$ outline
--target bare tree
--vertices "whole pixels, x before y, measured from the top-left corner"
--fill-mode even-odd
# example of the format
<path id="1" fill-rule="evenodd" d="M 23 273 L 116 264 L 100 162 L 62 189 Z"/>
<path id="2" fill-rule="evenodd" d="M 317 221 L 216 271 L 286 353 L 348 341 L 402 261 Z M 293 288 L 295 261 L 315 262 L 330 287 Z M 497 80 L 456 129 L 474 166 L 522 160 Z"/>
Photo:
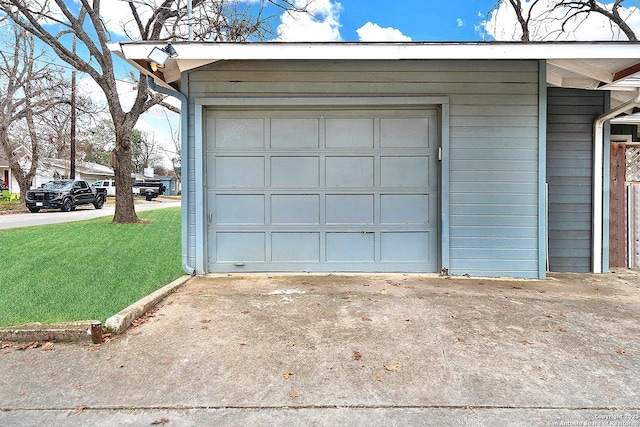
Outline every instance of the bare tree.
<path id="1" fill-rule="evenodd" d="M 104 93 L 115 129 L 116 137 L 112 159 L 116 184 L 121 191 L 117 193 L 114 223 L 134 223 L 139 221 L 135 211 L 131 187 L 132 155 L 131 132 L 141 115 L 154 105 L 162 104 L 164 96 L 150 91 L 142 75 L 138 76 L 135 100 L 129 111 L 124 110 L 120 101 L 112 56 L 108 46 L 110 35 L 101 17 L 101 0 L 79 0 L 72 2 L 61 0 L 0 0 L 0 9 L 11 20 L 50 46 L 61 59 L 79 71 L 86 73 L 94 80 Z M 187 4 L 184 0 L 128 0 L 122 14 L 129 14 L 128 34 L 131 39 L 142 40 L 153 40 L 186 38 L 188 27 L 186 22 Z M 192 9 L 203 12 L 199 16 L 209 17 L 207 7 L 215 4 L 216 0 L 191 0 Z M 283 9 L 297 8 L 295 0 L 261 0 L 258 5 L 263 8 L 265 4 L 271 4 Z M 213 39 L 218 30 L 210 24 L 202 24 L 199 34 L 200 39 Z M 256 33 L 256 27 L 229 19 L 229 23 L 242 24 L 243 31 Z M 77 51 L 69 48 L 69 39 L 74 36 L 80 45 Z M 225 40 L 232 31 L 224 29 Z"/>
<path id="2" fill-rule="evenodd" d="M 488 15 L 494 19 L 498 18 L 498 12 L 502 10 L 502 6 L 506 5 L 510 11 L 514 13 L 522 33 L 520 37 L 520 41 L 544 40 L 573 33 L 591 17 L 595 15 L 601 15 L 606 19 L 610 26 L 613 38 L 622 33 L 628 40 L 637 41 L 637 37 L 634 31 L 627 22 L 629 15 L 635 11 L 636 7 L 626 8 L 623 4 L 624 0 L 618 0 L 608 3 L 591 0 L 497 0 Z"/>
<path id="3" fill-rule="evenodd" d="M 134 156 L 133 160 L 134 164 L 134 169 L 136 173 L 143 173 L 145 168 L 152 167 L 156 169 L 162 165 L 162 158 L 159 144 L 155 139 L 153 135 L 149 133 L 134 129 L 132 135 L 132 140 L 134 144 Z"/>
<path id="4" fill-rule="evenodd" d="M 0 51 L 0 90 L 4 93 L 0 98 L 0 144 L 9 162 L 10 169 L 20 188 L 21 200 L 30 188 L 35 175 L 40 153 L 39 142 L 41 138 L 39 123 L 43 115 L 55 106 L 65 102 L 61 75 L 55 66 L 41 62 L 43 55 L 36 52 L 34 38 L 25 31 L 17 27 L 10 27 L 14 32 L 5 36 L 12 38 L 13 48 L 11 52 Z M 30 157 L 28 161 L 24 162 L 25 156 Z"/>
<path id="5" fill-rule="evenodd" d="M 515 13 L 522 32 L 521 41 L 530 41 L 531 39 L 529 25 L 531 21 L 532 17 L 532 12 L 539 0 L 534 0 L 526 11 L 523 9 L 521 0 L 508 0 L 512 7 Z"/>
<path id="6" fill-rule="evenodd" d="M 621 30 L 630 41 L 637 41 L 637 37 L 635 33 L 626 22 L 624 17 L 620 13 L 623 8 L 623 0 L 616 0 L 606 6 L 595 0 L 559 0 L 554 9 L 560 9 L 565 11 L 565 17 L 563 21 L 563 30 L 567 23 L 575 19 L 579 20 L 583 17 L 585 17 L 592 13 L 600 14 L 607 18 L 612 24 Z"/>
<path id="7" fill-rule="evenodd" d="M 89 128 L 84 132 L 81 141 L 81 151 L 83 160 L 109 166 L 111 159 L 111 153 L 115 145 L 115 129 L 112 121 L 108 118 L 103 118 L 94 126 Z"/>
<path id="8" fill-rule="evenodd" d="M 70 159 L 71 132 L 71 107 L 70 94 L 66 93 L 66 98 L 65 102 L 54 105 L 51 110 L 40 116 L 38 131 L 40 138 L 40 155 L 48 157 L 53 157 L 61 159 Z M 77 160 L 84 160 L 86 144 L 83 144 L 83 137 L 87 130 L 93 128 L 95 118 L 105 111 L 90 100 L 90 98 L 82 94 L 78 94 L 76 102 L 76 119 L 77 127 L 80 131 L 76 143 L 77 146 L 76 155 Z"/>

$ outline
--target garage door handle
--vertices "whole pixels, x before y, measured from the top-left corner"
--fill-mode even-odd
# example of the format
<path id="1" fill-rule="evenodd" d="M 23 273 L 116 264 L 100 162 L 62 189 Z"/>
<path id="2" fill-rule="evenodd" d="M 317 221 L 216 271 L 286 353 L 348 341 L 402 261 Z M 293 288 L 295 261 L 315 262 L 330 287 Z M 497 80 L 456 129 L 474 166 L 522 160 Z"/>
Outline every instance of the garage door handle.
<path id="1" fill-rule="evenodd" d="M 209 212 L 208 215 L 208 220 L 209 224 L 211 224 L 213 215 L 212 212 Z"/>

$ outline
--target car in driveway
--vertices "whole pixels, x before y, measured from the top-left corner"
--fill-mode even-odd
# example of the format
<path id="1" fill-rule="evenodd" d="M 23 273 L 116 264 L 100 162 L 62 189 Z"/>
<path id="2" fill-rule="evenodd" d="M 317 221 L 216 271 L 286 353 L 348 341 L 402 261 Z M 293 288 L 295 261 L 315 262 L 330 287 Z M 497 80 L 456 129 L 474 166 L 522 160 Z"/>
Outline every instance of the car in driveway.
<path id="1" fill-rule="evenodd" d="M 106 188 L 101 188 L 91 187 L 85 180 L 72 180 L 68 179 L 50 181 L 39 188 L 30 190 L 26 194 L 25 199 L 25 203 L 30 212 L 37 212 L 43 209 L 60 209 L 66 212 L 72 211 L 79 205 L 93 204 L 96 209 L 101 209 L 106 201 Z"/>

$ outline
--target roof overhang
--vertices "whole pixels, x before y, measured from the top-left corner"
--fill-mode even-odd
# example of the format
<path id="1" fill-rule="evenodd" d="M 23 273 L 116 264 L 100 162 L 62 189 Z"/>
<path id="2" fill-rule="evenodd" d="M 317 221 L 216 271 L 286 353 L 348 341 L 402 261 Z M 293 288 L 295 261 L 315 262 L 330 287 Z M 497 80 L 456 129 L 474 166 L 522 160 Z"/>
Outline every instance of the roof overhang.
<path id="1" fill-rule="evenodd" d="M 612 104 L 622 103 L 632 99 L 640 86 L 640 42 L 476 42 L 454 43 L 430 42 L 392 43 L 289 43 L 279 42 L 257 43 L 177 42 L 171 42 L 179 56 L 167 60 L 166 67 L 152 72 L 147 57 L 154 47 L 162 48 L 166 43 L 157 41 L 115 43 L 110 46 L 112 52 L 124 59 L 140 71 L 153 77 L 158 85 L 176 89 L 182 73 L 217 61 L 236 60 L 451 60 L 545 60 L 547 64 L 547 83 L 551 86 L 597 90 L 608 90 L 612 92 Z"/>

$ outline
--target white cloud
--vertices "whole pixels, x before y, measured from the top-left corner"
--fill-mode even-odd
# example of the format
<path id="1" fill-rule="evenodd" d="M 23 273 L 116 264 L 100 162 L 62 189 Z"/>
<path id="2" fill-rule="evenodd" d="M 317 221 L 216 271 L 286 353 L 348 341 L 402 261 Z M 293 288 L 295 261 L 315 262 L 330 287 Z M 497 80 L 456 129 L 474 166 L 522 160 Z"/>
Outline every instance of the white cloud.
<path id="1" fill-rule="evenodd" d="M 378 24 L 367 22 L 366 24 L 356 30 L 360 41 L 365 42 L 406 42 L 411 41 L 411 37 L 405 35 L 399 30 L 391 27 L 381 28 Z"/>
<path id="2" fill-rule="evenodd" d="M 281 17 L 281 24 L 277 27 L 278 41 L 300 41 L 315 42 L 324 41 L 342 41 L 340 30 L 339 15 L 342 8 L 341 4 L 330 0 L 316 0 L 312 2 L 308 2 L 304 0 L 295 0 L 295 6 L 302 7 L 308 3 L 308 12 L 294 12 L 288 11 L 283 13 Z"/>
<path id="3" fill-rule="evenodd" d="M 462 19 L 458 18 L 456 21 L 457 23 L 457 27 L 463 27 L 464 25 L 464 21 Z"/>
<path id="4" fill-rule="evenodd" d="M 101 0 L 100 13 L 103 22 L 107 29 L 112 35 L 116 35 L 122 37 L 128 34 L 135 36 L 139 39 L 139 33 L 131 14 L 128 2 L 120 0 Z M 143 7 L 141 3 L 135 2 L 134 4 L 138 5 L 138 9 L 141 14 L 142 22 L 146 22 L 151 15 L 151 9 L 147 7 Z"/>
<path id="5" fill-rule="evenodd" d="M 586 17 L 582 15 L 569 21 L 565 26 L 563 32 L 561 27 L 568 10 L 556 10 L 551 12 L 546 17 L 537 19 L 534 24 L 530 26 L 530 39 L 536 41 L 557 41 L 578 40 L 582 41 L 615 40 L 628 40 L 623 32 L 602 15 L 597 13 L 592 13 Z M 497 9 L 492 12 L 488 20 L 483 23 L 482 30 L 493 39 L 506 41 L 517 40 L 521 39 L 522 32 L 512 7 L 504 0 Z M 527 17 L 531 8 L 535 4 L 532 15 L 539 17 L 548 11 L 552 10 L 555 0 L 543 0 L 536 4 L 533 0 L 525 0 L 522 4 Z M 640 12 L 637 7 L 620 8 L 621 15 L 636 34 L 640 31 Z M 607 7 L 605 3 L 598 3 L 602 6 Z"/>

